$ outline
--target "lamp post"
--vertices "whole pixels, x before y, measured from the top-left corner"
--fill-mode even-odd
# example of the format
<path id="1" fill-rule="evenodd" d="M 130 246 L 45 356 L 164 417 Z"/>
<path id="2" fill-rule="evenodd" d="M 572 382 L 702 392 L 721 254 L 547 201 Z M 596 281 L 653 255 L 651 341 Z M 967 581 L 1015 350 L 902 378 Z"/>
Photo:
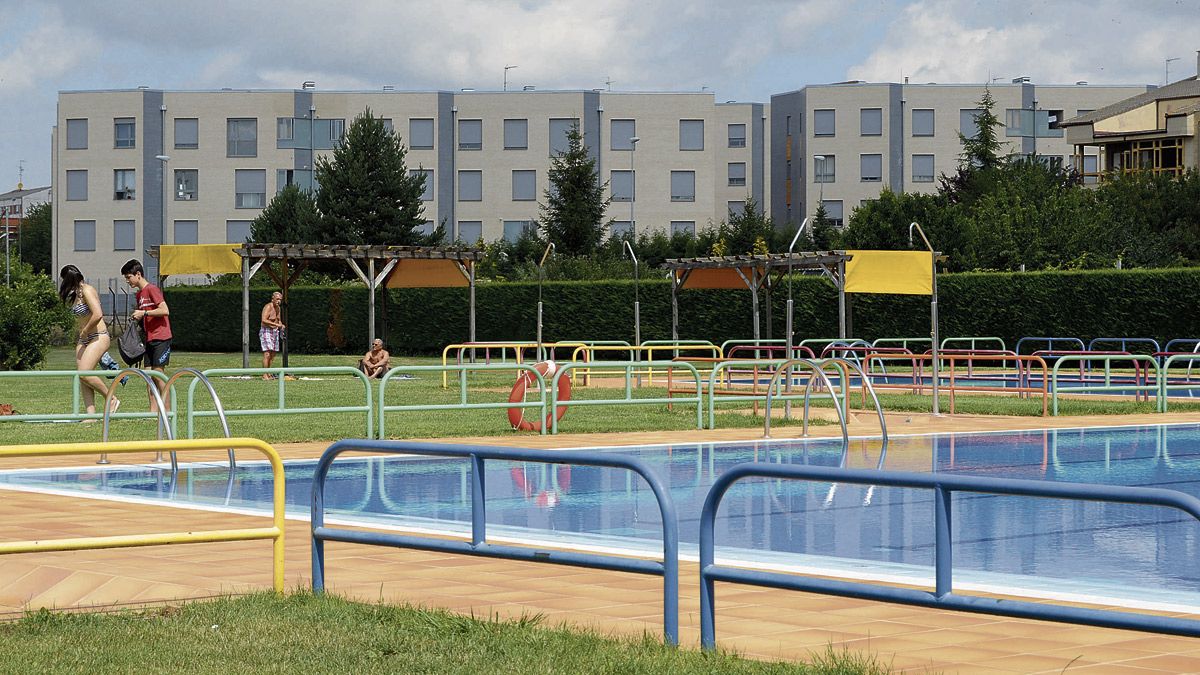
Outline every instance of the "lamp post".
<path id="1" fill-rule="evenodd" d="M 823 204 L 823 190 L 824 180 L 820 180 L 820 174 L 816 171 L 816 167 L 814 165 L 814 182 L 819 182 L 819 206 Z M 822 169 L 824 169 L 826 160 L 827 162 L 827 157 L 823 155 L 814 155 L 814 161 L 820 162 Z"/>
<path id="2" fill-rule="evenodd" d="M 517 65 L 505 65 L 504 68 L 503 91 L 507 91 L 507 72 L 511 69 L 517 68 Z"/>
<path id="3" fill-rule="evenodd" d="M 630 204 L 630 230 L 631 234 L 635 233 L 634 204 L 636 197 L 636 182 L 634 168 L 634 158 L 637 144 L 640 140 L 638 136 L 634 136 L 629 138 L 630 148 L 630 181 L 631 185 Z"/>
<path id="4" fill-rule="evenodd" d="M 1172 57 L 1164 59 L 1164 85 L 1169 84 L 1169 68 L 1171 62 L 1179 60 L 1179 57 Z"/>
<path id="5" fill-rule="evenodd" d="M 909 243 L 912 247 L 914 229 L 919 233 L 923 242 L 931 254 L 932 275 L 931 280 L 931 326 L 932 358 L 931 366 L 932 374 L 932 411 L 934 416 L 940 416 L 939 399 L 939 345 L 938 312 L 936 269 L 937 254 L 930 244 L 920 225 L 913 221 L 909 227 L 908 233 Z"/>
<path id="6" fill-rule="evenodd" d="M 166 244 L 167 228 L 167 202 L 171 192 L 170 183 L 168 177 L 168 164 L 170 157 L 164 154 L 155 155 L 155 159 L 159 161 L 162 173 L 163 193 L 163 199 L 161 211 L 162 227 L 162 231 L 160 239 L 160 244 Z"/>

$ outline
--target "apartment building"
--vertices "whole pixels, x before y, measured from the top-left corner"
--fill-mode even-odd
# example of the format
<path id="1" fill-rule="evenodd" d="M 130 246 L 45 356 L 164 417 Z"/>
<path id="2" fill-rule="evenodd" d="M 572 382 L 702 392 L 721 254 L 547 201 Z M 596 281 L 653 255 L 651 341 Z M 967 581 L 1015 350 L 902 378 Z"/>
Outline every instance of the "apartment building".
<path id="1" fill-rule="evenodd" d="M 694 232 L 738 209 L 749 195 L 763 205 L 769 203 L 767 109 L 762 103 L 716 103 L 711 93 L 623 93 L 600 91 L 437 92 L 274 90 L 167 91 L 140 88 L 132 90 L 60 92 L 53 145 L 55 228 L 54 265 L 75 264 L 89 277 L 108 278 L 130 257 L 142 258 L 152 279 L 158 272 L 144 251 L 158 244 L 242 242 L 249 236 L 250 224 L 277 192 L 290 183 L 311 188 L 313 158 L 332 153 L 352 119 L 366 108 L 399 133 L 408 148 L 408 170 L 426 172 L 425 231 L 444 221 L 449 238 L 470 242 L 518 237 L 536 216 L 546 188 L 552 156 L 566 147 L 566 132 L 577 124 L 614 201 L 608 213 L 614 232 Z"/>
<path id="2" fill-rule="evenodd" d="M 977 130 L 975 120 L 985 84 L 915 84 L 850 82 L 813 86 L 772 96 L 769 108 L 771 143 L 770 214 L 778 224 L 797 223 L 813 215 L 822 201 L 830 218 L 842 224 L 862 202 L 876 198 L 884 186 L 896 192 L 934 192 L 939 174 L 955 172 L 961 151 L 958 132 L 973 136 Z M 1035 85 L 1021 78 L 1013 82 L 987 85 L 996 103 L 994 112 L 1006 126 L 998 131 L 1008 153 L 1060 158 L 1069 165 L 1074 148 L 1065 138 L 1059 123 L 1151 89 L 1147 86 Z M 1097 160 L 1095 148 L 1080 159 L 1084 168 L 1094 170 Z"/>

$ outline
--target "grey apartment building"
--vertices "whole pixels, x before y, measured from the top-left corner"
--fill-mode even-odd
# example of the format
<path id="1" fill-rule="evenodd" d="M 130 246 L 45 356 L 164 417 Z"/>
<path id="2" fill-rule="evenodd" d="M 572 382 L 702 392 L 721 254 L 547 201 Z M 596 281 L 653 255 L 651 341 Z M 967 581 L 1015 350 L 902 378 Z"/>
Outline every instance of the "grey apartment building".
<path id="1" fill-rule="evenodd" d="M 886 185 L 895 190 L 934 190 L 937 173 L 953 171 L 959 154 L 958 130 L 970 130 L 983 85 L 844 84 L 816 85 L 771 97 L 771 103 L 719 102 L 708 92 L 645 93 L 578 91 L 453 92 L 274 90 L 170 91 L 147 89 L 60 92 L 53 138 L 54 264 L 74 264 L 103 286 L 131 256 L 143 259 L 152 278 L 158 273 L 145 251 L 158 244 L 244 242 L 253 220 L 277 192 L 290 183 L 311 188 L 313 158 L 332 152 L 353 118 L 367 108 L 403 137 L 409 170 L 426 172 L 425 230 L 444 222 L 450 238 L 469 243 L 516 237 L 537 217 L 553 155 L 566 147 L 566 132 L 577 124 L 611 196 L 612 232 L 695 232 L 726 217 L 751 197 L 780 224 L 799 223 L 823 198 L 831 215 L 840 220 Z M 1147 87 L 1048 86 L 1020 83 L 991 85 L 1012 151 L 1041 155 L 1070 155 L 1057 122 L 1145 91 Z"/>

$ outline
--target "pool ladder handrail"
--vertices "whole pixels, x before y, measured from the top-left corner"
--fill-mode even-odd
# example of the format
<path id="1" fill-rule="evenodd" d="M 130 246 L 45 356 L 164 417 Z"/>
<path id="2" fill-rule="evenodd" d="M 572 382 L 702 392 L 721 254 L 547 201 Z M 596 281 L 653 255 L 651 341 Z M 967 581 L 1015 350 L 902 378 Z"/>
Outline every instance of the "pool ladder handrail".
<path id="1" fill-rule="evenodd" d="M 870 379 L 858 364 L 843 358 L 835 358 L 818 361 L 799 359 L 793 361 L 805 363 L 820 373 L 833 398 L 842 427 L 844 446 L 848 447 L 849 441 L 844 411 L 839 404 L 828 376 L 824 371 L 824 367 L 829 364 L 853 369 L 859 376 L 863 386 L 870 395 L 880 422 L 882 445 L 882 449 L 886 451 L 888 440 L 886 420 L 880 401 Z M 788 362 L 781 365 L 774 375 L 768 387 L 765 407 L 764 438 L 770 438 L 771 412 L 772 396 L 779 377 L 791 367 L 794 362 Z M 810 394 L 815 380 L 810 377 L 805 390 L 802 435 L 807 436 L 808 423 L 810 410 Z M 848 397 L 849 384 L 848 377 L 843 369 L 843 377 L 847 379 L 845 383 Z"/>
<path id="2" fill-rule="evenodd" d="M 232 438 L 227 418 L 221 401 L 210 381 L 202 372 L 195 368 L 187 367 L 179 370 L 168 378 L 164 386 L 165 390 L 169 391 L 176 380 L 184 374 L 191 374 L 202 383 L 209 393 L 213 401 L 215 410 L 220 421 L 225 438 Z M 166 419 L 164 402 L 156 386 L 152 386 L 154 380 L 142 370 L 131 368 L 124 369 L 114 378 L 114 382 L 119 381 L 120 377 L 127 372 L 136 373 L 145 379 L 154 401 L 158 404 L 160 423 L 158 435 L 160 441 L 165 428 L 169 440 L 174 440 L 174 434 Z M 109 417 L 110 408 L 108 399 L 112 398 L 113 392 L 111 388 L 105 402 L 103 441 L 108 442 Z M 228 453 L 231 472 L 236 467 L 236 459 L 234 449 L 229 447 Z M 171 465 L 173 474 L 178 471 L 177 454 L 171 451 Z M 109 464 L 106 454 L 102 454 L 99 464 Z M 161 452 L 156 455 L 156 461 L 163 461 Z"/>

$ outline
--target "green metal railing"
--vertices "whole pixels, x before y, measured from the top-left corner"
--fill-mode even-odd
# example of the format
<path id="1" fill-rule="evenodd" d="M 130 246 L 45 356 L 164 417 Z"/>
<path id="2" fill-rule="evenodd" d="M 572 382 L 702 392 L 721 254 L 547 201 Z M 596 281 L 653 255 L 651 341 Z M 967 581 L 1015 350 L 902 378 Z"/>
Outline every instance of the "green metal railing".
<path id="1" fill-rule="evenodd" d="M 1194 390 L 1200 387 L 1200 380 L 1192 380 L 1191 371 L 1193 366 L 1200 362 L 1200 353 L 1185 353 L 1172 355 L 1166 358 L 1161 365 L 1158 381 L 1158 395 L 1157 399 L 1159 412 L 1167 412 L 1169 392 L 1173 390 Z M 1186 383 L 1173 384 L 1170 381 L 1170 367 L 1177 362 L 1187 362 Z"/>
<path id="2" fill-rule="evenodd" d="M 1161 374 L 1158 362 L 1154 357 L 1147 355 L 1100 355 L 1085 353 L 1059 355 L 1051 372 L 1051 415 L 1058 415 L 1059 394 L 1088 393 L 1108 393 L 1120 395 L 1133 391 L 1136 397 L 1143 393 L 1147 398 L 1152 394 L 1156 396 L 1156 408 L 1162 411 L 1162 397 L 1159 396 L 1161 384 Z M 1075 386 L 1060 386 L 1059 374 L 1063 364 L 1077 362 L 1081 365 L 1098 361 L 1104 363 L 1103 376 L 1090 376 L 1093 384 L 1084 379 L 1082 384 Z M 1134 369 L 1134 381 L 1112 382 L 1112 362 L 1130 364 Z"/>
<path id="3" fill-rule="evenodd" d="M 72 413 L 20 413 L 0 416 L 0 422 L 38 422 L 100 420 L 104 417 L 103 410 L 93 413 L 82 412 L 82 377 L 93 376 L 107 379 L 119 372 L 111 370 L 32 370 L 28 371 L 0 371 L 0 379 L 11 379 L 30 378 L 39 379 L 72 378 Z M 155 419 L 159 416 L 153 412 L 117 412 L 110 415 L 110 419 Z M 168 377 L 160 372 L 151 370 L 146 373 L 154 379 L 166 382 Z M 104 408 L 104 397 L 96 395 L 97 409 Z M 170 412 L 172 427 L 175 427 L 175 412 Z M 15 407 L 19 410 L 21 404 L 17 403 Z"/>
<path id="4" fill-rule="evenodd" d="M 602 361 L 589 363 L 577 362 L 561 364 L 550 382 L 550 398 L 555 408 L 562 407 L 609 405 L 687 404 L 696 403 L 696 429 L 703 429 L 703 402 L 702 379 L 697 369 L 689 363 L 680 361 L 643 361 L 639 362 Z M 558 401 L 558 391 L 561 380 L 574 370 L 587 367 L 591 372 L 602 371 L 623 371 L 625 376 L 624 399 L 589 399 L 565 401 Z M 696 396 L 673 397 L 636 398 L 632 396 L 635 374 L 638 369 L 653 369 L 672 370 L 678 369 L 688 371 L 694 379 L 696 387 Z M 558 415 L 551 415 L 551 434 L 558 434 Z"/>
<path id="5" fill-rule="evenodd" d="M 501 364 L 480 364 L 408 366 L 398 366 L 389 370 L 380 381 L 378 393 L 378 438 L 382 439 L 386 438 L 386 413 L 445 410 L 535 408 L 539 409 L 539 419 L 546 418 L 548 401 L 546 383 L 541 373 L 531 364 L 499 363 Z M 444 373 L 458 372 L 460 376 L 460 399 L 458 403 L 403 405 L 386 405 L 385 396 L 388 384 L 393 380 L 395 375 L 421 372 Z M 535 378 L 537 401 L 510 402 L 506 399 L 502 402 L 469 402 L 467 396 L 466 376 L 468 372 L 476 372 L 515 371 L 529 373 Z M 531 386 L 526 390 L 532 393 L 535 387 Z M 548 433 L 543 425 L 541 434 Z"/>
<path id="6" fill-rule="evenodd" d="M 771 395 L 769 385 L 760 393 L 752 392 L 744 394 L 717 394 L 717 384 L 722 373 L 735 368 L 751 368 L 751 377 L 757 377 L 756 368 L 766 368 L 765 376 L 774 376 L 781 365 L 791 362 L 787 359 L 760 359 L 756 360 L 725 361 L 714 365 L 708 380 L 708 429 L 715 429 L 715 403 L 746 402 L 766 402 L 770 398 L 780 401 L 800 401 L 806 398 L 802 387 L 794 393 L 782 393 L 792 390 L 790 380 L 797 376 L 789 377 L 787 382 L 780 381 L 778 377 L 771 380 L 775 382 L 776 392 Z M 809 396 L 816 399 L 829 398 L 838 401 L 836 396 L 831 393 Z M 845 376 L 841 379 L 845 383 Z M 843 400 L 845 399 L 843 386 Z"/>
<path id="7" fill-rule="evenodd" d="M 225 416 L 247 416 L 322 413 L 365 413 L 366 418 L 365 429 L 367 438 L 374 438 L 374 415 L 373 392 L 370 379 L 358 369 L 350 366 L 324 366 L 320 367 L 230 368 L 209 369 L 202 372 L 207 378 L 234 376 L 260 376 L 264 374 L 274 375 L 277 382 L 277 402 L 275 408 L 233 409 L 225 408 Z M 354 405 L 295 408 L 288 408 L 286 404 L 286 375 L 348 375 L 359 378 L 364 387 L 365 405 Z M 197 417 L 218 417 L 218 411 L 197 411 L 194 407 L 196 388 L 200 381 L 196 379 L 189 384 L 187 398 L 187 429 L 189 438 L 194 438 L 194 422 Z"/>
<path id="8" fill-rule="evenodd" d="M 955 346 L 956 349 L 992 349 L 1007 350 L 1006 342 L 1001 337 L 977 337 L 965 336 L 963 337 L 947 337 L 941 341 L 940 348 L 945 349 L 952 348 L 948 345 L 960 345 L 966 343 L 966 347 Z"/>
<path id="9" fill-rule="evenodd" d="M 932 339 L 928 337 L 910 337 L 908 338 L 878 338 L 871 343 L 871 346 L 878 347 L 897 346 L 904 349 L 911 349 L 909 344 L 917 344 L 932 347 Z M 943 345 L 945 344 L 945 340 L 943 340 Z"/>

